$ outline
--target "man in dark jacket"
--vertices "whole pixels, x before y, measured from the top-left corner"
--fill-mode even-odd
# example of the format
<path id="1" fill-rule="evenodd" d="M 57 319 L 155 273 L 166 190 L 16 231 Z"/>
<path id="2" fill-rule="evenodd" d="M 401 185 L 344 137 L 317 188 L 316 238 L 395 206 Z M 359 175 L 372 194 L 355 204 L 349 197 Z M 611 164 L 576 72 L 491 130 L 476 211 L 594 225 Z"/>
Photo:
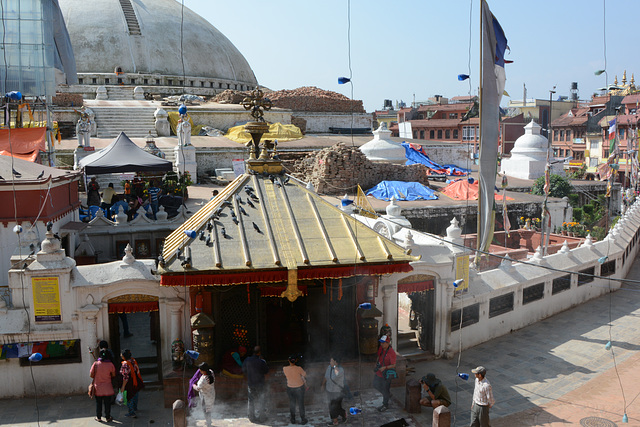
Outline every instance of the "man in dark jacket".
<path id="1" fill-rule="evenodd" d="M 246 358 L 242 366 L 242 372 L 247 376 L 248 390 L 248 417 L 251 422 L 264 422 L 266 418 L 264 403 L 265 381 L 265 375 L 268 371 L 268 367 L 261 354 L 261 350 L 259 346 L 255 346 L 252 356 Z"/>

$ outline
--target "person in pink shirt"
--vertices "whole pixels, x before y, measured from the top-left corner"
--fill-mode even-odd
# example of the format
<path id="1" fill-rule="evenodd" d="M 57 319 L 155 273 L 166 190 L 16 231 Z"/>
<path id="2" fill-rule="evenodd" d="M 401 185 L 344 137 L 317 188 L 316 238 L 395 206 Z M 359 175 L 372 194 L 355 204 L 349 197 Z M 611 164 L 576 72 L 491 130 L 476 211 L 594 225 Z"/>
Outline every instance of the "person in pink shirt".
<path id="1" fill-rule="evenodd" d="M 112 378 L 115 377 L 115 368 L 109 357 L 108 351 L 104 349 L 100 351 L 100 356 L 93 364 L 90 370 L 90 375 L 93 380 L 95 388 L 96 412 L 95 420 L 101 422 L 103 404 L 107 423 L 113 420 L 111 416 L 111 404 L 114 391 L 112 384 Z"/>
<path id="2" fill-rule="evenodd" d="M 297 403 L 301 420 L 301 424 L 304 425 L 308 423 L 305 413 L 304 398 L 306 386 L 306 373 L 303 368 L 297 365 L 298 356 L 292 355 L 288 357 L 289 365 L 282 368 L 287 381 L 287 394 L 289 398 L 290 418 L 292 424 L 296 424 L 295 412 Z"/>

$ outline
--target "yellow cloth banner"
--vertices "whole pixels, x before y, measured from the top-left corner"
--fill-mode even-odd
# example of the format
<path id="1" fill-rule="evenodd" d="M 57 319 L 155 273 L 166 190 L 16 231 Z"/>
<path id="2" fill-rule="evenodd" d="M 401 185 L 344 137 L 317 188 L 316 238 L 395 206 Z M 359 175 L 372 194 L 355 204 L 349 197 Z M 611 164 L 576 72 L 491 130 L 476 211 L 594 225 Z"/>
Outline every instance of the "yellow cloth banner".
<path id="1" fill-rule="evenodd" d="M 278 140 L 278 142 L 283 142 L 302 139 L 303 135 L 300 129 L 294 125 L 284 125 L 280 123 L 274 123 L 269 125 L 269 132 L 264 134 L 261 140 Z M 243 125 L 230 128 L 225 136 L 233 141 L 245 144 L 251 140 L 250 134 L 245 132 L 244 125 Z"/>
<path id="2" fill-rule="evenodd" d="M 171 131 L 173 135 L 177 135 L 177 125 L 180 119 L 180 114 L 176 111 L 168 112 L 168 118 L 170 125 Z M 187 113 L 187 117 L 191 126 L 191 136 L 198 136 L 203 126 L 199 125 L 194 125 L 191 116 Z"/>

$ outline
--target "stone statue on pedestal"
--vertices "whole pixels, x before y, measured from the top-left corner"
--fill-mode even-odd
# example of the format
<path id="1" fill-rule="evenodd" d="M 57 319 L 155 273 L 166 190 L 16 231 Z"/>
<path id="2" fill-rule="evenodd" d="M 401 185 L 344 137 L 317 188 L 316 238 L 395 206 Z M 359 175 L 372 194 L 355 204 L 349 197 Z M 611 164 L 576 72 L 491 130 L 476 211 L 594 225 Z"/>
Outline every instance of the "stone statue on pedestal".
<path id="1" fill-rule="evenodd" d="M 78 141 L 78 146 L 90 147 L 90 142 L 92 126 L 92 122 L 89 116 L 86 112 L 82 112 L 81 117 L 78 121 L 76 127 L 76 133 Z"/>
<path id="2" fill-rule="evenodd" d="M 180 115 L 180 119 L 177 126 L 178 146 L 191 146 L 191 124 L 187 115 L 183 114 L 184 115 Z"/>

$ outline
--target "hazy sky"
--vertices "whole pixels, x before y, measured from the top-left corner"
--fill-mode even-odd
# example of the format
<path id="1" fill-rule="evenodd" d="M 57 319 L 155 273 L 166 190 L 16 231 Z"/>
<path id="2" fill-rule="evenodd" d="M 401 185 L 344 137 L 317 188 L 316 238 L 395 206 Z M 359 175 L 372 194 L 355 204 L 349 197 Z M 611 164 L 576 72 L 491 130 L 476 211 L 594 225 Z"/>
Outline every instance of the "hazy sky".
<path id="1" fill-rule="evenodd" d="M 424 100 L 436 94 L 450 97 L 469 94 L 469 83 L 456 80 L 459 73 L 471 74 L 472 94 L 477 92 L 478 78 L 479 0 L 351 0 L 351 63 L 354 98 L 363 100 L 368 113 L 382 107 L 384 99 L 411 101 Z M 209 0 L 184 0 L 185 5 L 206 19 L 227 36 L 246 58 L 261 85 L 275 90 L 311 86 L 351 95 L 351 85 L 338 85 L 336 78 L 349 75 L 348 0 L 274 0 L 270 1 L 246 0 L 237 2 Z M 523 98 L 523 82 L 527 87 L 527 97 L 548 99 L 550 89 L 557 84 L 557 95 L 569 95 L 570 82 L 577 81 L 581 99 L 588 99 L 595 90 L 605 86 L 605 75 L 595 76 L 593 71 L 604 68 L 604 0 L 491 0 L 488 5 L 503 27 L 511 49 L 506 58 L 515 61 L 506 68 L 506 90 L 514 100 Z M 640 0 L 606 0 L 606 41 L 608 82 L 612 83 L 617 73 L 619 81 L 626 68 L 628 80 L 634 72 L 640 86 L 640 56 L 637 52 L 636 20 L 640 17 Z M 468 72 L 470 24 L 471 28 L 471 70 Z M 503 106 L 510 98 L 503 97 Z"/>

